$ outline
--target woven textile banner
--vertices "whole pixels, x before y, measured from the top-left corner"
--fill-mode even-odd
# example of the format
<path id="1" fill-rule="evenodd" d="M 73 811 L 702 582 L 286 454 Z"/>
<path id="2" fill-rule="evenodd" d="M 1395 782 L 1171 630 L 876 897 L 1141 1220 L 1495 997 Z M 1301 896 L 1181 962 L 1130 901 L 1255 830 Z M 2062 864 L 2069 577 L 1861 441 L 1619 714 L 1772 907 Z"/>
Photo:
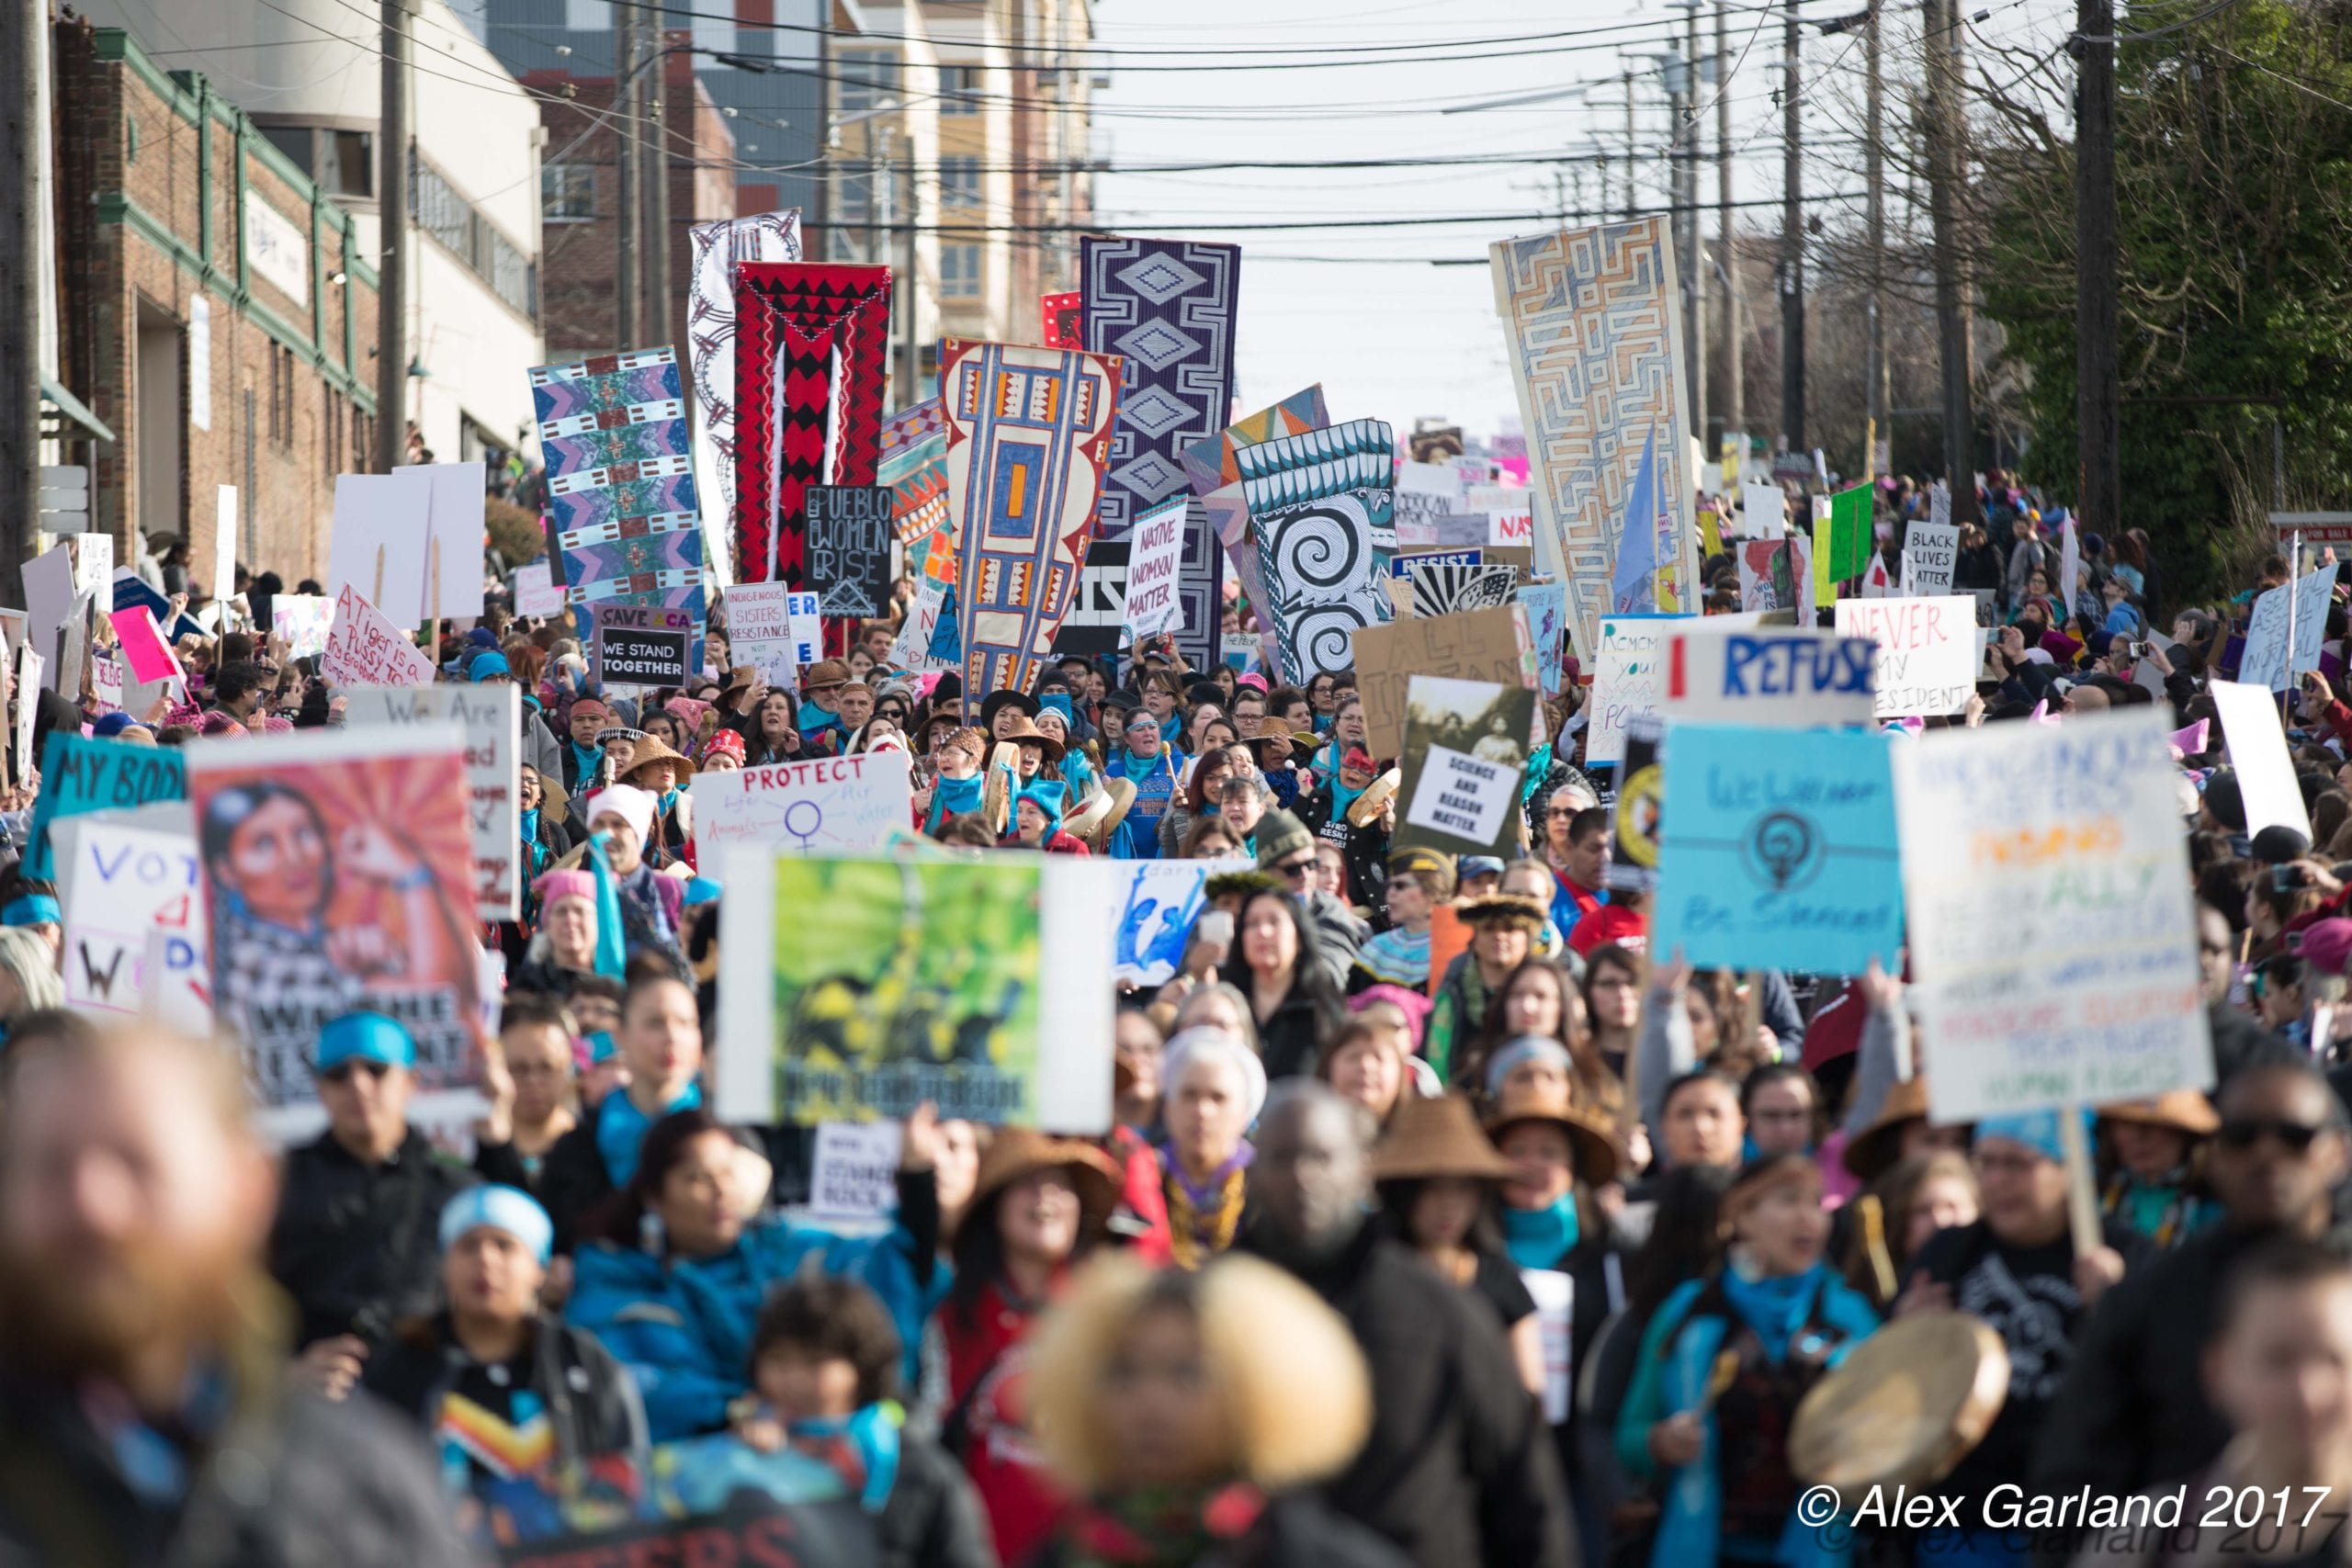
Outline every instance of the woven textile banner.
<path id="1" fill-rule="evenodd" d="M 706 609 L 704 560 L 679 367 L 673 351 L 665 347 L 535 368 L 530 373 L 547 475 L 549 516 L 564 569 L 564 596 L 584 632 L 587 604 L 615 603 L 686 610 L 696 626 L 697 652 Z"/>
<path id="2" fill-rule="evenodd" d="M 701 417 L 695 431 L 694 451 L 698 477 L 715 488 L 720 509 L 731 507 L 734 496 L 736 380 L 735 377 L 736 276 L 740 263 L 798 262 L 802 254 L 799 209 L 691 226 L 693 253 L 687 321 L 689 364 Z M 723 531 L 707 530 L 722 538 Z"/>
<path id="3" fill-rule="evenodd" d="M 876 483 L 889 335 L 891 276 L 888 267 L 747 263 L 738 268 L 736 554 L 739 581 L 784 581 L 797 589 L 808 587 L 805 491 L 811 484 L 861 485 Z"/>
<path id="4" fill-rule="evenodd" d="M 892 489 L 894 526 L 898 539 L 905 547 L 907 570 L 944 587 L 955 581 L 954 533 L 949 525 L 945 469 L 946 423 L 939 399 L 933 397 L 909 406 L 886 421 L 881 433 L 876 482 Z"/>
<path id="5" fill-rule="evenodd" d="M 1124 356 L 1125 378 L 1101 510 L 1100 532 L 1106 540 L 1124 537 L 1146 510 L 1188 489 L 1182 457 L 1191 444 L 1212 437 L 1225 426 L 1231 400 L 1240 251 L 1238 246 L 1121 237 L 1089 237 L 1080 239 L 1081 329 L 1088 351 Z M 1202 507 L 1188 507 L 1177 589 L 1182 619 L 1175 630 L 1179 651 L 1195 668 L 1208 668 L 1218 660 L 1224 573 L 1220 547 Z"/>
<path id="6" fill-rule="evenodd" d="M 1083 349 L 1082 319 L 1082 295 L 1079 290 L 1041 295 L 1042 341 L 1045 347 L 1058 349 Z"/>
<path id="7" fill-rule="evenodd" d="M 1497 311 L 1502 319 L 1530 456 L 1537 571 L 1567 583 L 1571 630 L 1580 651 L 1597 647 L 1598 618 L 1606 612 L 1626 508 L 1653 425 L 1657 453 L 1673 456 L 1688 450 L 1690 393 L 1684 383 L 1677 276 L 1666 219 L 1646 219 L 1495 243 L 1489 253 Z M 1678 610 L 1699 566 L 1691 476 L 1680 460 L 1657 464 L 1658 541 L 1657 605 L 1662 611 Z"/>
<path id="8" fill-rule="evenodd" d="M 1321 387 L 1317 383 L 1184 449 L 1182 464 L 1251 607 L 1259 613 L 1262 631 L 1263 657 L 1269 669 L 1278 666 L 1277 643 L 1256 553 L 1237 454 L 1243 448 L 1283 436 L 1325 428 L 1329 422 Z"/>
<path id="9" fill-rule="evenodd" d="M 1267 595 L 1264 604 L 1274 626 L 1283 679 L 1303 686 L 1317 673 L 1349 669 L 1353 663 L 1353 632 L 1360 626 L 1388 622 L 1395 612 L 1385 586 L 1395 545 L 1393 429 L 1384 421 L 1362 420 L 1240 448 L 1237 457 Z"/>
<path id="10" fill-rule="evenodd" d="M 990 691 L 1030 686 L 1075 592 L 1096 513 L 1119 400 L 1121 364 L 1117 356 L 952 339 L 943 342 L 940 368 L 942 399 L 949 431 L 946 461 L 950 505 L 957 544 L 956 614 L 964 660 L 966 701 L 975 706 Z"/>

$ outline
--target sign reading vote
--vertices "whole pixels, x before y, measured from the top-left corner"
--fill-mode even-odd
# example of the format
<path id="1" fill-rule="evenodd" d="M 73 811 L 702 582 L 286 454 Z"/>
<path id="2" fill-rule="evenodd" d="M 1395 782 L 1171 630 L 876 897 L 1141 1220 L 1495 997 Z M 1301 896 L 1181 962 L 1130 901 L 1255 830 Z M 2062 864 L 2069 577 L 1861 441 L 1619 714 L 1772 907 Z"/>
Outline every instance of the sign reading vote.
<path id="1" fill-rule="evenodd" d="M 594 676 L 600 683 L 647 686 L 683 686 L 690 677 L 689 654 L 695 633 L 692 613 L 685 609 L 650 605 L 599 603 L 591 606 L 594 626 L 593 654 Z"/>
<path id="2" fill-rule="evenodd" d="M 96 739 L 52 729 L 40 759 L 41 788 L 36 804 L 23 868 L 27 877 L 53 880 L 55 874 L 48 829 L 56 818 L 107 809 L 124 809 L 160 801 L 187 799 L 186 764 L 180 751 L 113 740 Z"/>
<path id="3" fill-rule="evenodd" d="M 1873 956 L 1893 969 L 1902 935 L 1895 820 L 1886 737 L 1874 732 L 1822 735 L 1772 728 L 1676 722 L 1667 731 L 1670 756 L 1661 804 L 1662 850 L 1650 939 L 1654 953 L 1681 952 L 1698 967 L 1781 967 L 1819 974 L 1860 974 Z"/>
<path id="4" fill-rule="evenodd" d="M 1667 717 L 1787 728 L 1870 725 L 1874 715 L 1874 642 L 1809 628 L 1712 628 L 1702 620 L 1676 630 L 1668 643 L 1667 676 L 1658 709 Z"/>

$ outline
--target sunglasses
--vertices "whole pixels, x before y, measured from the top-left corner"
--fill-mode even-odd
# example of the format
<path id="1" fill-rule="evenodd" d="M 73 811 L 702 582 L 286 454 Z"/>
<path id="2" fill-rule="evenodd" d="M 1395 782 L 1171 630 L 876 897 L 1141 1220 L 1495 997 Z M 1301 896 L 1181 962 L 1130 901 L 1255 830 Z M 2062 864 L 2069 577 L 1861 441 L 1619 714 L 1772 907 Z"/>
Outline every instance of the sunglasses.
<path id="1" fill-rule="evenodd" d="M 1272 869 L 1286 879 L 1294 881 L 1303 880 L 1314 872 L 1317 863 L 1311 855 L 1308 859 L 1277 863 Z"/>
<path id="2" fill-rule="evenodd" d="M 2222 1122 L 2215 1136 L 2222 1145 L 2236 1151 L 2251 1150 L 2266 1135 L 2274 1137 L 2287 1153 L 2299 1156 L 2308 1152 L 2321 1134 L 2329 1129 L 2289 1120 L 2251 1118 L 2228 1120 Z"/>
<path id="3" fill-rule="evenodd" d="M 337 1064 L 318 1075 L 322 1081 L 339 1086 L 349 1082 L 356 1073 L 364 1072 L 372 1079 L 380 1080 L 390 1071 L 389 1065 L 368 1059 L 354 1058 Z"/>

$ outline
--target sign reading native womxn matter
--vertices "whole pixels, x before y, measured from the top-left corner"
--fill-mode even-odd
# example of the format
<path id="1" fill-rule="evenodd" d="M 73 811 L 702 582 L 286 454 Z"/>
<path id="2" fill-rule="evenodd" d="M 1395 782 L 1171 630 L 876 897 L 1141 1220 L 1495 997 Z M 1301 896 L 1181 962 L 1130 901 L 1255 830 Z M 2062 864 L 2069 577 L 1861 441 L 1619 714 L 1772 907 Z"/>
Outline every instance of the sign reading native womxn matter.
<path id="1" fill-rule="evenodd" d="M 1666 677 L 1657 706 L 1661 716 L 1781 728 L 1867 726 L 1873 720 L 1875 645 L 1871 640 L 1808 628 L 1710 627 L 1703 620 L 1676 630 L 1668 644 Z"/>
<path id="2" fill-rule="evenodd" d="M 1860 974 L 1872 958 L 1896 968 L 1903 906 L 1888 738 L 1871 730 L 1840 734 L 1799 733 L 1786 729 L 1674 722 L 1668 728 L 1658 883 L 1651 917 L 1651 952 L 1674 953 L 1700 967 L 1778 967 L 1819 974 Z"/>

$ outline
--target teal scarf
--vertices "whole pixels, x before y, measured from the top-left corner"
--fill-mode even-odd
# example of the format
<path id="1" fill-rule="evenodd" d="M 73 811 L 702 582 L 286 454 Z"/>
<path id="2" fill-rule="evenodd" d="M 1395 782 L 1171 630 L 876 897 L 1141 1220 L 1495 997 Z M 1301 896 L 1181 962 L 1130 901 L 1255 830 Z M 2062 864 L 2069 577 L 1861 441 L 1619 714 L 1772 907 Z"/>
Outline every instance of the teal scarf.
<path id="1" fill-rule="evenodd" d="M 638 1109 L 625 1089 L 616 1089 L 606 1095 L 598 1110 L 595 1140 L 608 1176 L 616 1188 L 627 1186 L 637 1172 L 643 1137 L 659 1116 L 650 1118 Z M 662 1108 L 662 1116 L 699 1106 L 703 1100 L 699 1082 L 693 1082 L 678 1099 Z"/>
<path id="2" fill-rule="evenodd" d="M 1514 1265 L 1522 1269 L 1554 1269 L 1577 1244 L 1581 1231 L 1574 1195 L 1570 1192 L 1543 1209 L 1531 1210 L 1503 1206 L 1501 1215 L 1507 1252 Z"/>
<path id="3" fill-rule="evenodd" d="M 578 766 L 578 780 L 584 784 L 594 780 L 604 756 L 603 749 L 594 744 L 583 746 L 576 741 L 567 741 Z"/>
<path id="4" fill-rule="evenodd" d="M 1819 1293 L 1826 1287 L 1826 1266 L 1818 1263 L 1801 1274 L 1791 1276 L 1751 1276 L 1736 1262 L 1725 1267 L 1722 1279 L 1724 1294 L 1739 1315 L 1755 1333 L 1767 1356 L 1774 1362 L 1784 1360 L 1792 1339 L 1812 1312 Z"/>

